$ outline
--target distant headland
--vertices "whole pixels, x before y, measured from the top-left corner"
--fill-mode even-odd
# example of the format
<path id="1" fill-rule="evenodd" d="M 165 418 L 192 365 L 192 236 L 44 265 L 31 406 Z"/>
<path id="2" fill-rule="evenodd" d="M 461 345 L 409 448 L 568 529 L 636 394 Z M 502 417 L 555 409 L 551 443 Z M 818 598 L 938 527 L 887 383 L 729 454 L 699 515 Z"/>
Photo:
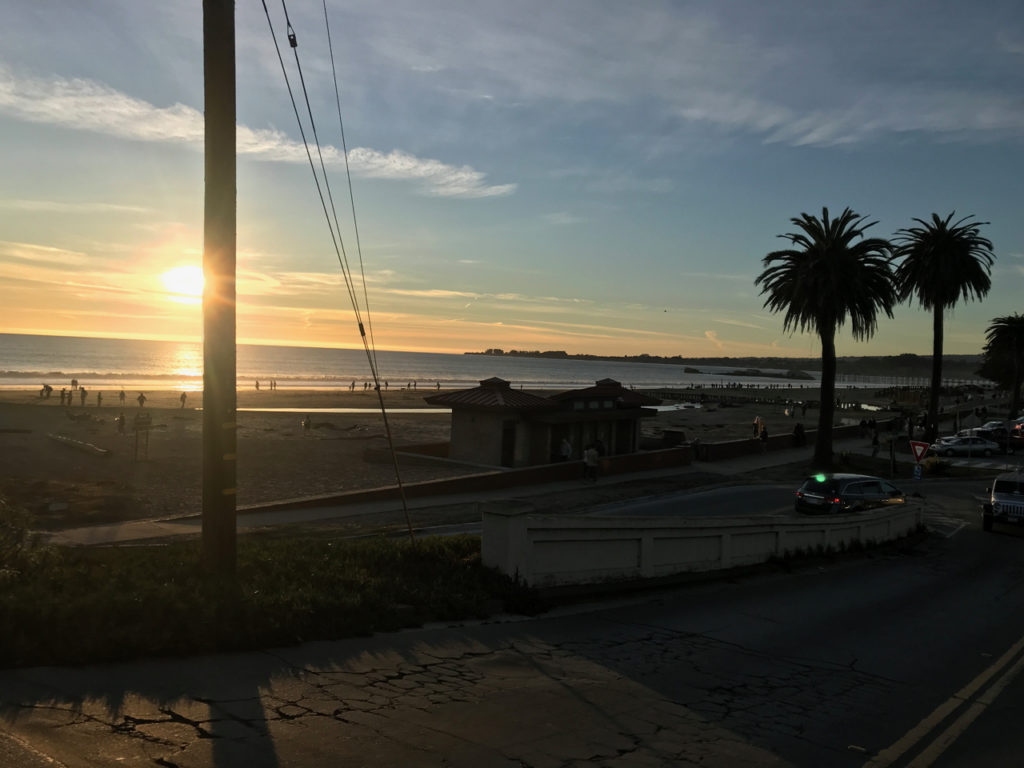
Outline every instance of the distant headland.
<path id="1" fill-rule="evenodd" d="M 665 356 L 644 354 L 620 356 L 584 354 L 571 354 L 562 350 L 533 351 L 492 348 L 481 352 L 468 352 L 464 354 L 503 357 L 517 357 L 678 365 L 687 367 L 687 373 L 701 373 L 699 366 L 730 368 L 730 375 L 789 378 L 803 380 L 814 378 L 809 372 L 821 372 L 820 358 L 752 357 L 701 357 Z M 930 377 L 932 356 L 905 353 L 892 356 L 858 356 L 840 357 L 837 361 L 837 374 L 853 376 Z M 949 379 L 980 379 L 977 372 L 982 362 L 981 355 L 948 355 L 943 355 L 943 377 Z M 778 373 L 766 373 L 763 368 Z"/>

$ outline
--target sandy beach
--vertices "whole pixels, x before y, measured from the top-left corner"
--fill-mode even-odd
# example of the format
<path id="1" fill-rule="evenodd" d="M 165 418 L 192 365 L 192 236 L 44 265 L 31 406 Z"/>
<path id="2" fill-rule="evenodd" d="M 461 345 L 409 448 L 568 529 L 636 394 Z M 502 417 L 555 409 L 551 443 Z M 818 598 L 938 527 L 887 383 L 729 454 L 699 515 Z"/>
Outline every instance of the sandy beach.
<path id="1" fill-rule="evenodd" d="M 72 407 L 61 407 L 58 392 L 45 400 L 35 391 L 2 391 L 0 399 L 0 495 L 33 511 L 41 528 L 68 527 L 120 520 L 171 516 L 199 512 L 201 504 L 202 392 L 189 392 L 183 409 L 178 391 L 148 391 L 144 409 L 137 406 L 137 392 L 126 392 L 124 434 L 118 430 L 118 391 L 104 391 L 102 407 L 96 405 L 96 391 L 89 391 L 84 407 L 77 396 Z M 394 465 L 363 460 L 366 448 L 386 448 L 385 429 L 374 391 L 291 390 L 263 390 L 238 392 L 238 507 L 270 501 L 395 484 Z M 771 390 L 705 390 L 691 393 L 690 403 L 705 398 L 702 407 L 665 411 L 644 423 L 644 436 L 657 439 L 665 429 L 682 430 L 685 440 L 714 441 L 751 436 L 754 416 L 761 416 L 771 434 L 790 433 L 798 420 L 810 429 L 817 421 L 815 408 L 803 414 L 798 401 L 817 397 L 817 390 L 780 388 Z M 446 413 L 402 413 L 402 409 L 427 409 L 423 398 L 436 391 L 393 389 L 383 394 L 396 446 L 448 441 L 451 417 Z M 463 466 L 402 462 L 402 481 L 407 483 L 466 474 L 474 470 Z M 136 434 L 132 427 L 136 414 L 148 414 L 154 429 Z M 360 413 L 317 413 L 322 408 L 366 408 Z M 51 438 L 51 434 L 94 446 L 103 453 Z M 246 408 L 298 409 L 294 412 L 249 412 Z M 850 410 L 839 417 L 858 419 L 873 414 Z M 311 429 L 302 428 L 306 409 L 311 413 Z M 860 392 L 859 400 L 874 401 L 874 393 Z"/>

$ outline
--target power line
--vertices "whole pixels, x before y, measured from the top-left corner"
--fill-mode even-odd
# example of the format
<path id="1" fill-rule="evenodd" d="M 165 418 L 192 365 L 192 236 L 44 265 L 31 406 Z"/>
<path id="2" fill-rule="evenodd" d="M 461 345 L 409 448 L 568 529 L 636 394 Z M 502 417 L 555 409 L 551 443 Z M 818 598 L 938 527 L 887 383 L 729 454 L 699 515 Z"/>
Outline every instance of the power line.
<path id="1" fill-rule="evenodd" d="M 344 124 L 342 116 L 339 87 L 326 1 L 323 0 L 324 19 L 331 64 L 338 119 L 350 199 L 354 233 L 362 283 L 370 338 L 370 347 L 373 351 L 374 357 L 374 365 L 376 365 L 376 350 L 373 334 L 372 317 L 370 311 L 368 293 L 366 285 L 364 265 L 356 211 Z"/>
<path id="2" fill-rule="evenodd" d="M 371 324 L 371 333 L 369 339 L 363 322 L 354 280 L 350 269 L 319 139 L 298 52 L 297 36 L 289 18 L 285 0 L 282 4 L 289 44 L 292 49 L 321 169 L 324 179 L 323 188 L 320 182 L 291 84 L 266 2 L 261 0 L 312 173 L 335 251 L 352 307 L 377 394 L 391 454 L 410 540 L 414 539 L 404 486 L 401 479 L 400 469 L 381 388 Z M 369 306 L 361 247 L 359 240 L 352 183 L 340 105 L 340 99 L 325 3 L 324 9 L 327 28 L 339 121 L 342 132 L 342 144 L 359 258 L 364 297 L 366 297 L 367 319 L 369 324 Z M 328 198 L 323 197 L 325 188 Z"/>

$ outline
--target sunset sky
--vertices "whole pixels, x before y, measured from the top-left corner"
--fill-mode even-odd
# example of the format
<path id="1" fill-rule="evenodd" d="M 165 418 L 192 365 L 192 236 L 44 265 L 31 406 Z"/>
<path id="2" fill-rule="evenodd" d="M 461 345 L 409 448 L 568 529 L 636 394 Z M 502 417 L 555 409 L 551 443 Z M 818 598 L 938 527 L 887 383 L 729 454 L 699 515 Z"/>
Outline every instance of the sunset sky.
<path id="1" fill-rule="evenodd" d="M 612 354 L 817 356 L 817 338 L 783 333 L 781 317 L 764 311 L 754 281 L 765 253 L 782 247 L 793 216 L 849 207 L 879 222 L 869 233 L 884 237 L 933 213 L 977 214 L 998 255 L 987 300 L 958 306 L 946 320 L 946 352 L 979 353 L 989 320 L 1022 309 L 1024 290 L 1024 21 L 1019 2 L 632 2 L 499 0 L 327 0 L 373 325 L 379 348 L 455 352 L 493 347 Z M 0 296 L 0 332 L 185 339 L 201 339 L 201 311 L 188 275 L 202 263 L 203 163 L 202 3 L 198 0 L 37 0 L 5 3 L 0 35 Z M 261 2 L 236 2 L 238 105 L 238 339 L 249 342 L 347 347 L 359 345 L 356 328 Z M 349 259 L 357 263 L 321 0 L 288 0 Z M 866 345 L 840 332 L 840 355 L 930 354 L 931 318 L 916 307 L 903 306 Z M 294 87 L 298 85 L 279 0 L 267 0 Z"/>

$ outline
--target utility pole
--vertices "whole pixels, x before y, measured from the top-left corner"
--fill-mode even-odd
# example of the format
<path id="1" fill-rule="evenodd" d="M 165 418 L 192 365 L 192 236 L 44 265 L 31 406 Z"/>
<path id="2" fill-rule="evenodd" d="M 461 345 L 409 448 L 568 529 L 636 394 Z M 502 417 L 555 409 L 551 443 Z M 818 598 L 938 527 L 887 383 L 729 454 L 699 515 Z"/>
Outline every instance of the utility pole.
<path id="1" fill-rule="evenodd" d="M 234 575 L 236 567 L 236 158 L 235 47 L 234 0 L 203 0 L 204 83 L 205 99 L 205 162 L 203 340 L 203 431 L 202 550 L 204 567 L 210 573 L 222 576 Z"/>

